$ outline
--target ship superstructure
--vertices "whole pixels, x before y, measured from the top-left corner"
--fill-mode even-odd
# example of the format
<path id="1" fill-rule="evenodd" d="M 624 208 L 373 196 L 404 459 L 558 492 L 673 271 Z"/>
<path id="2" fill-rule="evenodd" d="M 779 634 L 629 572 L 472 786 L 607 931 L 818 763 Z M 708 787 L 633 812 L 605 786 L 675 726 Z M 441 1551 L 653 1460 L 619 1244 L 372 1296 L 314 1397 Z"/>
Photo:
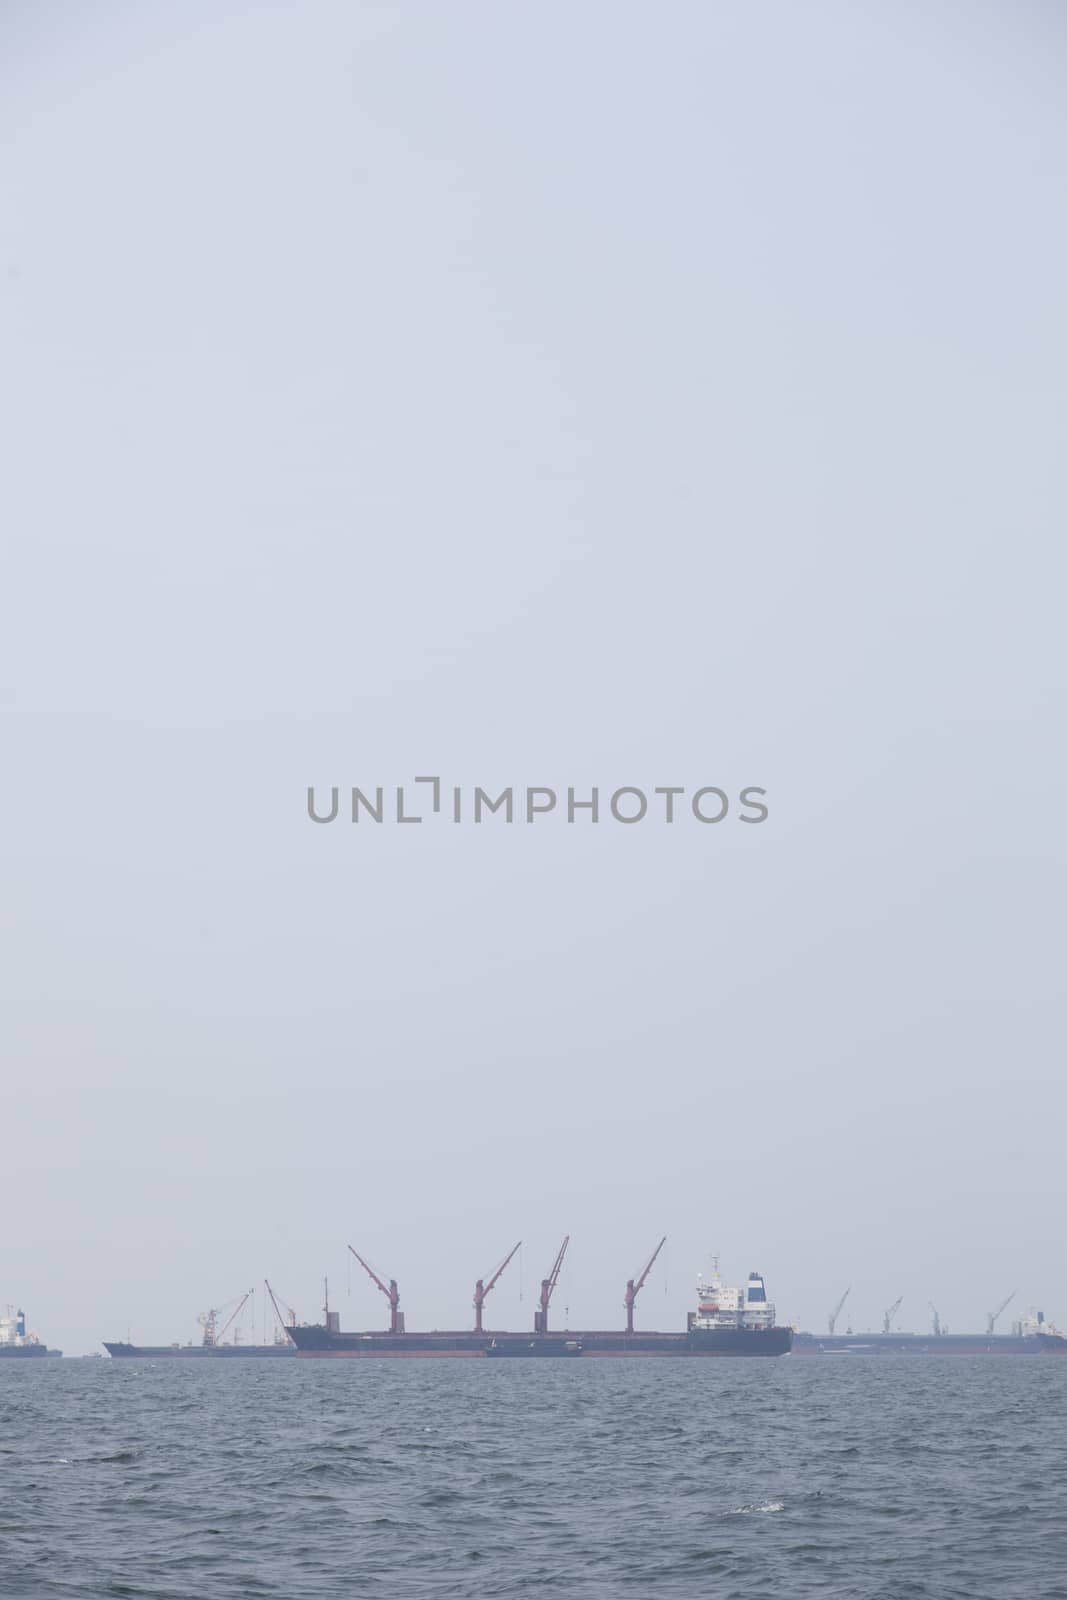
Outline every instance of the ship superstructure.
<path id="1" fill-rule="evenodd" d="M 754 1330 L 774 1328 L 775 1323 L 775 1305 L 768 1300 L 764 1279 L 760 1273 L 752 1271 L 744 1288 L 723 1285 L 720 1274 L 718 1258 L 714 1257 L 710 1274 L 701 1276 L 697 1284 L 698 1310 L 688 1316 L 689 1331 L 734 1328 Z"/>
<path id="2" fill-rule="evenodd" d="M 0 1317 L 0 1358 L 27 1358 L 53 1356 L 61 1356 L 62 1352 L 48 1347 L 41 1341 L 36 1333 L 27 1331 L 25 1312 L 8 1304 L 5 1314 Z"/>

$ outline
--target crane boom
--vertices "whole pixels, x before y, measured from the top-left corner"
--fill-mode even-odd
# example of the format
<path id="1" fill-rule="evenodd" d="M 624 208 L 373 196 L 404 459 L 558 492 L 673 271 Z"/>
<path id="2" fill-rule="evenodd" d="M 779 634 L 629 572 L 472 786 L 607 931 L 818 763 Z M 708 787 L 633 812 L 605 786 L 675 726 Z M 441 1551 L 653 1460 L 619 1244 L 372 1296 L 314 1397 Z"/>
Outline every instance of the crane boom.
<path id="1" fill-rule="evenodd" d="M 212 1346 L 219 1342 L 233 1318 L 229 1318 L 220 1332 L 218 1325 L 218 1318 L 231 1307 L 236 1307 L 234 1317 L 252 1292 L 250 1289 L 242 1296 L 237 1296 L 216 1308 L 212 1308 L 198 1316 L 198 1323 L 204 1330 L 202 1342 L 204 1346 Z"/>
<path id="2" fill-rule="evenodd" d="M 930 1308 L 933 1313 L 933 1332 L 936 1338 L 942 1336 L 945 1331 L 941 1321 L 937 1307 L 930 1301 Z"/>
<path id="3" fill-rule="evenodd" d="M 666 1241 L 666 1236 L 663 1236 L 650 1257 L 636 1282 L 633 1278 L 627 1281 L 624 1305 L 627 1315 L 626 1333 L 633 1333 L 634 1304 L 637 1295 L 643 1287 L 648 1277 L 657 1257 Z"/>
<path id="4" fill-rule="evenodd" d="M 851 1285 L 849 1285 L 842 1295 L 834 1308 L 828 1315 L 828 1331 L 830 1336 L 833 1337 L 837 1319 L 851 1290 Z"/>
<path id="5" fill-rule="evenodd" d="M 237 1317 L 253 1293 L 254 1289 L 248 1289 L 238 1300 L 236 1306 L 216 1336 L 216 1341 L 221 1342 L 226 1332 Z"/>
<path id="6" fill-rule="evenodd" d="M 544 1333 L 548 1332 L 548 1315 L 550 1300 L 558 1281 L 561 1268 L 569 1243 L 569 1234 L 564 1238 L 549 1275 L 541 1283 L 539 1309 L 535 1314 L 535 1333 Z"/>
<path id="7" fill-rule="evenodd" d="M 264 1285 L 273 1306 L 278 1323 L 284 1328 L 296 1326 L 296 1314 L 294 1310 L 276 1296 L 268 1280 L 264 1279 Z"/>
<path id="8" fill-rule="evenodd" d="M 987 1335 L 992 1336 L 994 1331 L 995 1324 L 999 1317 L 1014 1297 L 1017 1291 L 1013 1290 L 1002 1301 L 994 1311 L 987 1313 Z"/>
<path id="9" fill-rule="evenodd" d="M 399 1298 L 398 1286 L 396 1279 L 390 1279 L 388 1286 L 363 1257 L 349 1243 L 348 1248 L 376 1285 L 389 1301 L 390 1309 L 390 1333 L 396 1334 L 404 1331 L 402 1314 L 398 1312 Z"/>
<path id="10" fill-rule="evenodd" d="M 883 1333 L 888 1335 L 891 1331 L 892 1323 L 894 1317 L 899 1309 L 903 1299 L 903 1295 L 899 1295 L 891 1307 L 886 1310 L 883 1316 Z"/>
<path id="11" fill-rule="evenodd" d="M 480 1334 L 483 1330 L 482 1323 L 482 1313 L 485 1297 L 494 1287 L 508 1265 L 521 1246 L 521 1239 L 505 1257 L 492 1274 L 487 1284 L 482 1278 L 476 1281 L 473 1304 L 476 1312 L 475 1321 L 475 1332 Z"/>

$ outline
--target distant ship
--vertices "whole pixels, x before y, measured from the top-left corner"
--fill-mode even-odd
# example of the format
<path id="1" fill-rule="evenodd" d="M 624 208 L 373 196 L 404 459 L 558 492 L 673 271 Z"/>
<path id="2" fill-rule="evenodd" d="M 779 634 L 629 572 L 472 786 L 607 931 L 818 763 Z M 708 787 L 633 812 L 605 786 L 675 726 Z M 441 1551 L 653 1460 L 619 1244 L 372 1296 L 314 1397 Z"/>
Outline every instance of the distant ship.
<path id="1" fill-rule="evenodd" d="M 242 1342 L 237 1328 L 227 1343 L 225 1336 L 254 1292 L 251 1288 L 233 1301 L 202 1314 L 197 1319 L 203 1331 L 199 1343 L 175 1343 L 163 1346 L 142 1346 L 128 1342 L 104 1342 L 104 1348 L 112 1358 L 159 1359 L 187 1358 L 202 1359 L 233 1358 L 292 1358 L 298 1353 L 289 1336 L 296 1314 L 286 1306 L 284 1316 L 277 1298 L 265 1280 L 265 1287 L 274 1307 L 278 1322 L 271 1343 L 258 1344 Z M 230 1314 L 223 1323 L 221 1318 L 228 1310 Z"/>
<path id="2" fill-rule="evenodd" d="M 301 1357 L 368 1358 L 465 1358 L 708 1357 L 762 1357 L 785 1355 L 793 1343 L 792 1329 L 776 1325 L 774 1305 L 768 1300 L 763 1275 L 752 1271 L 744 1288 L 723 1285 L 717 1264 L 697 1283 L 698 1309 L 689 1313 L 684 1332 L 637 1332 L 633 1325 L 634 1302 L 665 1240 L 661 1240 L 638 1280 L 628 1280 L 624 1304 L 627 1314 L 626 1329 L 549 1332 L 549 1308 L 570 1236 L 563 1243 L 548 1277 L 543 1280 L 532 1332 L 489 1332 L 481 1326 L 484 1300 L 518 1247 L 512 1250 L 487 1284 L 479 1280 L 475 1290 L 475 1326 L 472 1330 L 407 1332 L 395 1279 L 386 1283 L 356 1252 L 352 1251 L 390 1303 L 391 1317 L 389 1331 L 342 1332 L 337 1314 L 326 1309 L 326 1322 L 315 1326 L 290 1326 L 287 1330 Z"/>
<path id="3" fill-rule="evenodd" d="M 25 1313 L 9 1305 L 4 1316 L 0 1317 L 0 1359 L 16 1358 L 61 1357 L 62 1351 L 48 1347 L 40 1341 L 36 1333 L 27 1333 Z"/>
<path id="4" fill-rule="evenodd" d="M 803 1356 L 973 1356 L 1067 1354 L 1067 1337 L 1047 1323 L 1042 1311 L 1032 1311 L 1015 1323 L 1010 1334 L 996 1334 L 992 1329 L 998 1313 L 991 1313 L 986 1333 L 956 1334 L 944 1329 L 935 1311 L 933 1332 L 927 1334 L 893 1331 L 887 1325 L 891 1320 L 891 1312 L 887 1312 L 882 1332 L 856 1334 L 850 1330 L 844 1334 L 799 1332 L 794 1337 L 793 1354 Z"/>

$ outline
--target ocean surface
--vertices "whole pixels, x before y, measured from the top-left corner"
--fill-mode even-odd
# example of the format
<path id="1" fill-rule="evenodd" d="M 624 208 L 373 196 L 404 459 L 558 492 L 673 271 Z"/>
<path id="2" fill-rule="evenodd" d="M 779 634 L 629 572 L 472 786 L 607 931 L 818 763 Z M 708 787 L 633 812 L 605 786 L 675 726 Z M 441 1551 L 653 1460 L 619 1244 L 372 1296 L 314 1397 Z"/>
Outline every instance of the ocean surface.
<path id="1" fill-rule="evenodd" d="M 998 1358 L 517 1362 L 0 1362 L 0 1592 L 5 1600 L 141 1597 L 166 1600 L 284 1597 L 289 1600 L 553 1595 L 561 1600 L 617 1597 L 880 1597 L 890 1600 L 1039 1600 L 1067 1595 L 1067 1358 Z"/>

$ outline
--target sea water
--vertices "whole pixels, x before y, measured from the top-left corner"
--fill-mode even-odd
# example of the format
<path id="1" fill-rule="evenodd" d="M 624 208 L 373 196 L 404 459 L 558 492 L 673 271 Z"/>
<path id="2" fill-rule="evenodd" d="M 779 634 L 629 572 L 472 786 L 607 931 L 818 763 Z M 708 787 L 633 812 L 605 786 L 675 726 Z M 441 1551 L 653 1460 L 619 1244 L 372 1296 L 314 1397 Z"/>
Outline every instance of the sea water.
<path id="1" fill-rule="evenodd" d="M 1042 1600 L 1067 1594 L 1067 1359 L 854 1357 L 798 1360 L 344 1361 L 0 1361 L 0 1592 L 5 1600 L 100 1600 L 113 1596 L 174 1600 L 281 1597 L 292 1600 L 550 1595 L 585 1600 L 622 1596 L 890 1600 Z"/>

